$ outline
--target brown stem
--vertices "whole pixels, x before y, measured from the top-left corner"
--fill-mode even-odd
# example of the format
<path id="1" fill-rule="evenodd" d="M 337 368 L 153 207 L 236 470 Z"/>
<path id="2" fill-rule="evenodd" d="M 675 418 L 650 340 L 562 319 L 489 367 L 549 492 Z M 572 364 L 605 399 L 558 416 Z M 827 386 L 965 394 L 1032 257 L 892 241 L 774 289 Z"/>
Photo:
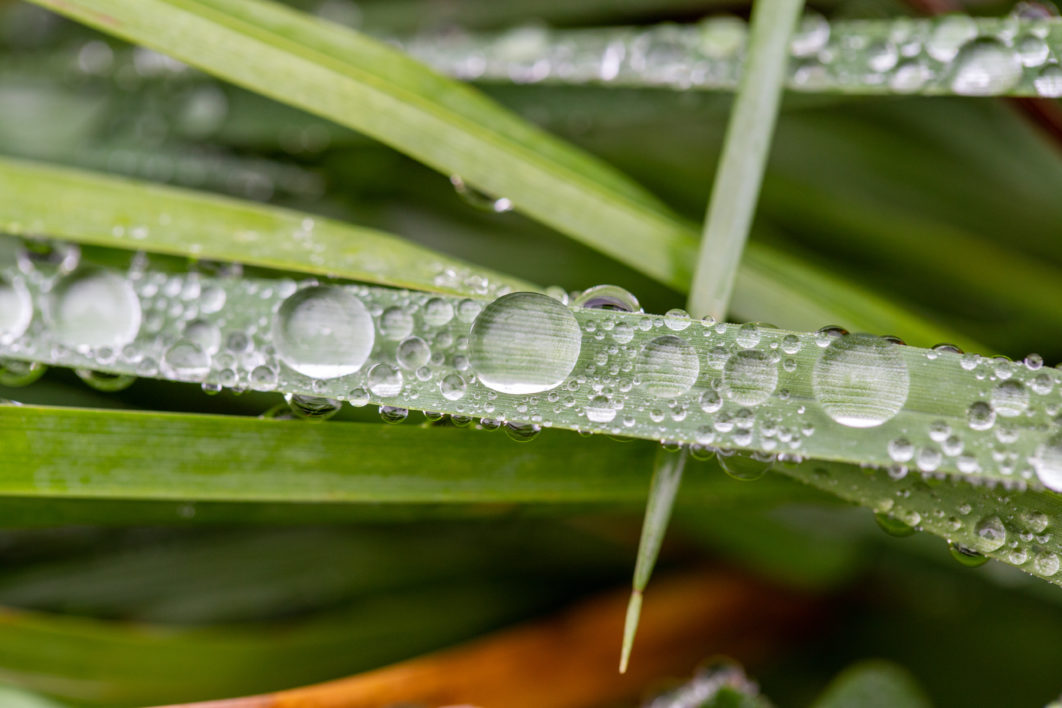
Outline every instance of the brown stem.
<path id="1" fill-rule="evenodd" d="M 397 704 L 436 706 L 475 706 L 479 708 L 581 708 L 639 696 L 663 677 L 686 677 L 697 663 L 714 654 L 723 653 L 745 663 L 763 658 L 786 635 L 816 619 L 816 606 L 810 599 L 734 572 L 710 571 L 669 578 L 656 583 L 644 605 L 639 641 L 629 673 L 622 676 L 615 671 L 627 599 L 626 590 L 598 597 L 548 619 L 491 635 L 467 644 L 344 679 L 263 695 L 183 705 L 183 708 L 379 708 Z"/>

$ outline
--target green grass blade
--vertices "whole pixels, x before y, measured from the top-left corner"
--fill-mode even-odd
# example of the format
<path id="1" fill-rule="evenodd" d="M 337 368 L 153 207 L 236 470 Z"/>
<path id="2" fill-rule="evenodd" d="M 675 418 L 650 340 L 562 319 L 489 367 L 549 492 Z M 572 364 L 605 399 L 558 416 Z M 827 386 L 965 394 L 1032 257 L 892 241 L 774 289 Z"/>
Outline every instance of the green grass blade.
<path id="1" fill-rule="evenodd" d="M 743 77 L 731 115 L 709 205 L 695 273 L 687 306 L 694 317 L 709 316 L 725 320 L 733 287 L 755 209 L 780 101 L 782 76 L 786 61 L 786 46 L 804 0 L 759 0 L 753 9 L 751 43 Z M 663 540 L 680 483 L 687 450 L 681 449 L 674 460 L 662 454 L 657 457 L 644 520 L 621 649 L 620 672 L 625 673 L 636 632 L 644 590 L 647 585 Z"/>
<path id="2" fill-rule="evenodd" d="M 626 672 L 640 615 L 643 594 L 654 568 L 668 526 L 688 455 L 685 450 L 671 451 L 661 447 L 656 456 L 643 523 L 632 585 L 632 590 L 626 614 L 619 667 L 620 674 Z"/>
<path id="3" fill-rule="evenodd" d="M 1053 61 L 1062 46 L 1062 22 L 1057 18 L 1007 18 L 948 15 L 937 19 L 854 20 L 830 22 L 817 14 L 804 22 L 785 55 L 791 61 L 783 79 L 790 90 L 821 94 L 883 95 L 900 94 L 993 96 L 997 95 L 1058 97 L 1062 92 L 1062 73 Z M 518 43 L 513 35 L 411 38 L 404 46 L 415 56 L 449 75 L 480 81 L 509 82 L 515 77 L 532 77 L 538 82 L 582 85 L 591 84 L 632 87 L 663 87 L 675 90 L 734 90 L 740 79 L 750 33 L 740 19 L 722 15 L 697 24 L 574 30 L 538 30 Z M 1018 48 L 1013 38 L 1029 38 Z"/>
<path id="4" fill-rule="evenodd" d="M 679 286 L 689 278 L 688 263 L 674 260 L 674 246 L 684 238 L 689 227 L 675 219 L 656 199 L 611 168 L 547 135 L 466 87 L 437 75 L 398 51 L 362 35 L 270 3 L 247 0 L 214 0 L 206 3 L 187 0 L 80 0 L 60 3 L 43 0 L 38 3 L 105 31 L 159 50 L 227 80 L 366 133 L 447 174 L 457 174 L 470 185 L 511 200 L 515 208 L 564 233 L 613 250 L 637 252 L 645 270 L 663 281 Z"/>
<path id="5" fill-rule="evenodd" d="M 212 195 L 116 178 L 71 169 L 0 158 L 0 222 L 8 233 L 44 234 L 91 245 L 140 250 L 212 260 L 233 261 L 259 266 L 342 277 L 393 286 L 457 293 L 529 288 L 528 283 L 468 265 L 387 234 L 297 212 Z M 56 194 L 62 194 L 64 209 L 54 209 Z"/>
<path id="6" fill-rule="evenodd" d="M 756 206 L 779 107 L 789 40 L 804 0 L 761 0 L 754 5 L 748 54 L 738 92 L 729 121 L 705 222 L 703 238 L 687 307 L 697 317 L 709 315 L 720 321 L 726 318 L 735 281 Z"/>

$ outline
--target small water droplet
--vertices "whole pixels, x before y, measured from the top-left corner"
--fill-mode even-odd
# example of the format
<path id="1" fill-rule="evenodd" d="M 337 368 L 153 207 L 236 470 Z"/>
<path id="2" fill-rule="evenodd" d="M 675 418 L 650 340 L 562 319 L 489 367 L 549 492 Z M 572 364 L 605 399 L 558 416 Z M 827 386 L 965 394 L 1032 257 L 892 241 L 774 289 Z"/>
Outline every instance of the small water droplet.
<path id="1" fill-rule="evenodd" d="M 452 373 L 443 378 L 440 384 L 440 391 L 446 400 L 455 401 L 460 400 L 466 394 L 467 388 L 467 384 L 461 375 Z"/>
<path id="2" fill-rule="evenodd" d="M 916 531 L 916 529 L 893 515 L 888 513 L 875 513 L 874 518 L 880 528 L 888 534 L 895 537 L 905 537 L 913 535 Z"/>
<path id="3" fill-rule="evenodd" d="M 0 385 L 11 387 L 21 387 L 26 386 L 38 380 L 47 370 L 47 366 L 39 362 L 34 362 L 3 358 L 0 358 Z"/>
<path id="4" fill-rule="evenodd" d="M 507 435 L 514 441 L 523 443 L 533 441 L 541 432 L 541 426 L 531 423 L 522 423 L 506 422 L 504 428 Z"/>
<path id="5" fill-rule="evenodd" d="M 682 331 L 688 328 L 691 323 L 691 319 L 689 313 L 684 310 L 676 308 L 670 310 L 665 314 L 664 319 L 665 326 L 672 331 Z"/>
<path id="6" fill-rule="evenodd" d="M 974 528 L 977 538 L 974 543 L 975 550 L 982 553 L 990 553 L 999 550 L 1005 543 L 1007 539 L 1007 532 L 1002 522 L 998 516 L 990 516 L 979 521 Z"/>
<path id="7" fill-rule="evenodd" d="M 422 338 L 415 336 L 411 336 L 403 340 L 398 346 L 396 352 L 396 359 L 398 364 L 403 368 L 409 370 L 415 370 L 427 364 L 431 357 L 431 350 L 429 346 Z"/>
<path id="8" fill-rule="evenodd" d="M 451 303 L 441 298 L 433 298 L 425 303 L 422 313 L 422 317 L 425 323 L 431 327 L 442 327 L 449 323 L 454 317 L 454 309 Z"/>
<path id="9" fill-rule="evenodd" d="M 1042 577 L 1051 577 L 1057 574 L 1060 568 L 1060 561 L 1057 555 L 1048 551 L 1041 551 L 1034 556 L 1033 561 L 1033 567 L 1035 572 Z"/>
<path id="10" fill-rule="evenodd" d="M 605 284 L 592 287 L 584 291 L 575 297 L 571 303 L 573 307 L 588 309 L 597 309 L 633 313 L 642 311 L 639 301 L 632 293 L 618 286 Z"/>
<path id="11" fill-rule="evenodd" d="M 988 560 L 988 558 L 974 550 L 953 541 L 949 543 L 949 550 L 953 558 L 961 564 L 967 567 L 978 567 L 985 564 Z"/>
<path id="12" fill-rule="evenodd" d="M 1006 417 L 1016 417 L 1027 409 L 1029 401 L 1029 393 L 1021 382 L 1012 379 L 1008 379 L 996 385 L 991 394 L 992 405 L 998 415 Z"/>
<path id="13" fill-rule="evenodd" d="M 33 306 L 29 293 L 20 280 L 8 280 L 0 275 L 0 342 L 9 342 L 21 336 L 29 326 L 33 313 Z"/>
<path id="14" fill-rule="evenodd" d="M 408 418 L 409 412 L 407 408 L 383 405 L 379 407 L 379 414 L 382 420 L 389 424 L 397 424 L 403 422 Z"/>
<path id="15" fill-rule="evenodd" d="M 85 369 L 75 369 L 76 375 L 88 385 L 97 390 L 105 392 L 118 392 L 126 389 L 136 381 L 136 377 L 131 375 L 123 374 L 115 374 Z"/>
<path id="16" fill-rule="evenodd" d="M 465 202 L 478 209 L 498 213 L 504 213 L 513 210 L 513 204 L 507 197 L 496 198 L 468 184 L 458 175 L 451 175 L 450 180 L 456 192 Z"/>
<path id="17" fill-rule="evenodd" d="M 368 385 L 370 390 L 375 396 L 383 398 L 396 396 L 401 392 L 404 382 L 402 373 L 397 368 L 384 363 L 378 363 L 369 370 L 368 377 Z"/>
<path id="18" fill-rule="evenodd" d="M 743 481 L 754 481 L 763 477 L 771 468 L 775 461 L 775 456 L 760 452 L 742 453 L 731 451 L 725 451 L 719 450 L 716 455 L 721 468 L 731 477 Z"/>
<path id="19" fill-rule="evenodd" d="M 1043 67 L 1037 76 L 1034 80 L 1034 86 L 1039 96 L 1047 98 L 1057 98 L 1062 97 L 1062 66 L 1056 63 L 1052 63 Z"/>
<path id="20" fill-rule="evenodd" d="M 1055 435 L 1039 445 L 1035 454 L 1030 461 L 1033 466 L 1039 480 L 1044 486 L 1056 492 L 1062 492 L 1062 435 Z"/>
<path id="21" fill-rule="evenodd" d="M 162 362 L 167 374 L 181 380 L 200 382 L 205 379 L 210 369 L 210 357 L 197 343 L 182 338 L 165 351 Z"/>
<path id="22" fill-rule="evenodd" d="M 324 421 L 334 416 L 341 409 L 341 403 L 333 399 L 322 397 L 316 397 L 290 393 L 285 395 L 285 399 L 292 413 L 298 418 L 309 421 Z"/>
<path id="23" fill-rule="evenodd" d="M 401 307 L 395 306 L 386 309 L 380 316 L 380 332 L 386 339 L 395 340 L 400 340 L 409 336 L 413 330 L 414 324 L 413 318 L 411 314 Z"/>
<path id="24" fill-rule="evenodd" d="M 777 386 L 779 376 L 777 367 L 766 353 L 752 348 L 735 353 L 727 361 L 723 370 L 723 387 L 728 398 L 744 406 L 754 406 L 762 403 L 770 397 Z"/>
<path id="25" fill-rule="evenodd" d="M 586 416 L 591 422 L 602 423 L 607 423 L 612 421 L 616 416 L 617 412 L 613 405 L 612 401 L 605 395 L 597 395 L 590 399 L 586 407 Z"/>

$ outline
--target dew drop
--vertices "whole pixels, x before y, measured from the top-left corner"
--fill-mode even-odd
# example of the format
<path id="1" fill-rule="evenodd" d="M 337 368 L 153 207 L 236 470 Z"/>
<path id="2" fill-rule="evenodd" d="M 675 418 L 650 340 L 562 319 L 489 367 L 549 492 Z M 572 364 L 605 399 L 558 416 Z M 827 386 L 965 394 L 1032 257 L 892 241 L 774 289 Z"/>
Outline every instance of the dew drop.
<path id="1" fill-rule="evenodd" d="M 666 335 L 654 339 L 646 344 L 638 355 L 636 366 L 636 371 L 641 380 L 640 386 L 651 395 L 659 398 L 670 399 L 681 395 L 690 389 L 697 380 L 699 373 L 699 364 L 696 350 L 683 339 L 674 335 Z"/>
<path id="2" fill-rule="evenodd" d="M 1062 433 L 1052 437 L 1040 444 L 1030 461 L 1041 484 L 1056 492 L 1062 492 Z"/>
<path id="3" fill-rule="evenodd" d="M 984 553 L 990 553 L 999 550 L 1005 543 L 1007 539 L 1007 532 L 1002 522 L 998 516 L 992 516 L 981 519 L 974 528 L 977 538 L 975 542 L 975 550 Z"/>
<path id="4" fill-rule="evenodd" d="M 115 374 L 85 369 L 76 369 L 75 373 L 81 380 L 94 389 L 105 392 L 118 392 L 126 389 L 136 381 L 136 376 L 125 374 Z"/>
<path id="5" fill-rule="evenodd" d="M 968 424 L 971 429 L 981 431 L 988 430 L 994 425 L 996 418 L 996 414 L 993 408 L 987 403 L 983 401 L 976 401 L 971 404 L 967 410 L 967 420 Z"/>
<path id="6" fill-rule="evenodd" d="M 282 361 L 295 371 L 313 378 L 328 379 L 344 376 L 358 371 L 364 364 L 372 351 L 375 335 L 372 318 L 362 302 L 343 288 L 332 286 L 315 286 L 298 291 L 283 302 L 274 317 L 272 325 L 273 342 Z"/>
<path id="7" fill-rule="evenodd" d="M 896 346 L 883 339 L 868 335 L 843 335 L 833 340 L 816 363 L 812 374 L 812 386 L 815 397 L 828 415 L 837 422 L 850 427 L 863 428 L 881 425 L 896 415 L 902 408 L 907 399 L 910 381 L 906 364 Z"/>
<path id="8" fill-rule="evenodd" d="M 664 319 L 665 326 L 672 331 L 682 331 L 688 328 L 691 323 L 691 319 L 689 313 L 684 310 L 676 308 L 670 310 L 665 314 Z"/>
<path id="9" fill-rule="evenodd" d="M 742 405 L 753 406 L 764 402 L 771 396 L 777 386 L 779 376 L 777 367 L 771 360 L 767 354 L 758 350 L 748 349 L 737 352 L 727 360 L 723 370 L 723 385 L 728 398 Z"/>
<path id="10" fill-rule="evenodd" d="M 205 379 L 210 369 L 210 357 L 199 345 L 192 341 L 184 339 L 172 345 L 164 354 L 162 363 L 167 373 L 181 380 L 198 381 Z"/>
<path id="11" fill-rule="evenodd" d="M 184 337 L 189 340 L 196 343 L 203 351 L 212 354 L 218 351 L 221 340 L 221 334 L 219 329 L 212 323 L 202 320 L 194 320 L 186 325 L 184 329 Z"/>
<path id="12" fill-rule="evenodd" d="M 992 405 L 998 415 L 1006 417 L 1016 417 L 1027 409 L 1029 401 L 1029 393 L 1021 382 L 1012 379 L 1008 379 L 996 385 L 991 394 Z"/>
<path id="13" fill-rule="evenodd" d="M 250 382 L 253 389 L 261 391 L 269 391 L 276 388 L 278 381 L 278 373 L 274 368 L 263 365 L 259 365 L 252 370 L 250 376 Z"/>
<path id="14" fill-rule="evenodd" d="M 951 15 L 940 19 L 926 43 L 926 51 L 933 58 L 941 62 L 949 62 L 958 55 L 962 47 L 977 36 L 977 26 L 973 19 L 964 15 Z"/>
<path id="15" fill-rule="evenodd" d="M 509 438 L 517 442 L 529 442 L 535 439 L 541 432 L 541 426 L 531 423 L 523 423 L 505 422 L 504 429 Z"/>
<path id="16" fill-rule="evenodd" d="M 398 346 L 396 353 L 396 360 L 400 367 L 409 370 L 415 370 L 427 364 L 431 357 L 431 350 L 428 344 L 422 338 L 415 336 L 405 338 Z"/>
<path id="17" fill-rule="evenodd" d="M 775 456 L 760 452 L 745 453 L 718 451 L 717 458 L 721 468 L 732 478 L 743 481 L 754 481 L 763 477 L 771 468 L 775 461 Z"/>
<path id="18" fill-rule="evenodd" d="M 988 558 L 974 550 L 953 541 L 949 543 L 949 550 L 953 558 L 961 564 L 967 567 L 978 567 L 984 565 L 988 560 Z"/>
<path id="19" fill-rule="evenodd" d="M 395 340 L 400 340 L 409 336 L 412 331 L 414 324 L 412 315 L 404 309 L 397 306 L 386 308 L 380 317 L 380 332 L 386 339 Z"/>
<path id="20" fill-rule="evenodd" d="M 11 387 L 21 387 L 26 386 L 38 380 L 47 370 L 47 366 L 39 362 L 32 362 L 12 359 L 0 358 L 0 385 Z"/>
<path id="21" fill-rule="evenodd" d="M 32 318 L 33 308 L 29 293 L 21 282 L 17 280 L 9 280 L 0 276 L 0 341 L 8 342 L 20 337 L 27 329 Z"/>
<path id="22" fill-rule="evenodd" d="M 120 347 L 134 340 L 140 329 L 142 312 L 138 298 L 129 282 L 116 274 L 100 269 L 86 268 L 75 271 L 58 282 L 52 292 L 46 310 L 47 318 L 58 341 L 74 348 Z"/>
<path id="23" fill-rule="evenodd" d="M 321 397 L 316 397 L 290 393 L 285 395 L 285 399 L 292 413 L 297 417 L 304 420 L 317 422 L 326 420 L 334 416 L 341 409 L 341 403 L 333 399 Z"/>
<path id="24" fill-rule="evenodd" d="M 879 527 L 888 534 L 895 537 L 907 537 L 912 535 L 916 532 L 915 528 L 896 517 L 887 513 L 875 513 L 874 518 Z"/>
<path id="25" fill-rule="evenodd" d="M 383 405 L 379 407 L 378 413 L 383 421 L 389 424 L 397 424 L 403 422 L 408 418 L 409 412 L 407 408 Z"/>
<path id="26" fill-rule="evenodd" d="M 592 287 L 584 291 L 575 297 L 571 303 L 573 307 L 588 309 L 597 309 L 633 313 L 642 311 L 639 301 L 633 294 L 618 286 L 605 284 Z"/>
<path id="27" fill-rule="evenodd" d="M 985 96 L 1003 93 L 1017 85 L 1022 75 L 1022 66 L 1014 52 L 998 41 L 990 39 L 978 39 L 964 46 L 956 60 L 955 68 L 951 81 L 951 87 L 957 94 L 972 96 Z"/>
<path id="28" fill-rule="evenodd" d="M 441 394 L 448 400 L 453 401 L 459 400 L 465 396 L 467 389 L 467 385 L 463 377 L 458 374 L 452 373 L 443 378 L 439 385 Z"/>
<path id="29" fill-rule="evenodd" d="M 1057 574 L 1060 568 L 1060 561 L 1057 555 L 1048 551 L 1043 551 L 1034 556 L 1033 561 L 1033 567 L 1035 572 L 1042 577 L 1051 577 Z"/>
<path id="30" fill-rule="evenodd" d="M 477 209 L 499 213 L 511 211 L 513 207 L 512 201 L 507 198 L 496 198 L 468 184 L 459 175 L 451 175 L 450 181 L 458 195 L 467 203 Z"/>
<path id="31" fill-rule="evenodd" d="M 384 363 L 378 363 L 369 370 L 368 377 L 369 390 L 376 396 L 383 398 L 397 396 L 401 391 L 404 383 L 402 374 L 397 368 Z"/>
<path id="32" fill-rule="evenodd" d="M 1052 63 L 1042 68 L 1037 76 L 1034 80 L 1034 86 L 1039 96 L 1047 98 L 1057 98 L 1062 97 L 1062 67 L 1058 64 Z"/>
<path id="33" fill-rule="evenodd" d="M 449 323 L 454 318 L 454 309 L 451 303 L 441 298 L 431 298 L 424 306 L 422 313 L 422 317 L 425 323 L 431 327 L 441 327 Z"/>
<path id="34" fill-rule="evenodd" d="M 471 364 L 481 382 L 493 390 L 510 394 L 525 394 L 542 392 L 559 386 L 571 373 L 577 363 L 581 346 L 581 334 L 579 325 L 572 312 L 555 299 L 537 293 L 519 292 L 502 296 L 485 307 L 476 319 L 471 330 L 469 345 Z"/>
<path id="35" fill-rule="evenodd" d="M 613 405 L 612 401 L 605 395 L 597 395 L 590 399 L 586 407 L 586 416 L 591 422 L 602 423 L 607 423 L 612 421 L 616 416 L 617 412 Z"/>

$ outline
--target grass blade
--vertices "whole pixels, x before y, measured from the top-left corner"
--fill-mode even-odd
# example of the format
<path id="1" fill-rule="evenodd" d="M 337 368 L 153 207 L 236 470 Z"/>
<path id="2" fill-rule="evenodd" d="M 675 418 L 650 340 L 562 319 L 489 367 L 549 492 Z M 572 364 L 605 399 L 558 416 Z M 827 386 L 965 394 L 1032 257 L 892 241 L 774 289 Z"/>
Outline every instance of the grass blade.
<path id="1" fill-rule="evenodd" d="M 0 220 L 8 233 L 44 234 L 91 245 L 138 250 L 212 260 L 241 262 L 250 265 L 342 277 L 393 286 L 458 293 L 530 288 L 524 281 L 473 267 L 384 233 L 292 211 L 212 195 L 116 178 L 71 169 L 0 158 Z M 64 209 L 52 209 L 57 192 L 62 194 Z"/>

